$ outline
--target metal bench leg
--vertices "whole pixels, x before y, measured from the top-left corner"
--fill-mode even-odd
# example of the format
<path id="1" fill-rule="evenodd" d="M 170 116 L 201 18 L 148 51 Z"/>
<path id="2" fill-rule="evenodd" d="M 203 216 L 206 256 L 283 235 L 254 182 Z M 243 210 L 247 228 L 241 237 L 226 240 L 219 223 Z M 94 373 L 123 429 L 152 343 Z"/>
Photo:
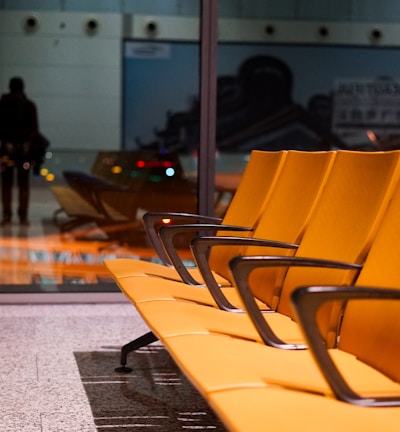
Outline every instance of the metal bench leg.
<path id="1" fill-rule="evenodd" d="M 116 368 L 115 367 L 115 371 L 119 373 L 130 373 L 132 370 L 132 368 L 126 366 L 127 361 L 127 357 L 129 353 L 147 345 L 158 340 L 157 335 L 156 337 L 152 331 L 147 333 L 124 345 L 121 349 L 120 362 L 121 366 Z"/>

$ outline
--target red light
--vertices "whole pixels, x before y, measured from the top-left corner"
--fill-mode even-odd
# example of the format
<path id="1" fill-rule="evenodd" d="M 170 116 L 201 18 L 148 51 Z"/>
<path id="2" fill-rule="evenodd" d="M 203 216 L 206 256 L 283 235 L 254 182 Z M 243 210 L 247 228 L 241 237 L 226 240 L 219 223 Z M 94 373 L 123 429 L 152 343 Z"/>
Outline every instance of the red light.
<path id="1" fill-rule="evenodd" d="M 172 219 L 166 218 L 164 219 L 162 219 L 162 223 L 166 225 L 171 223 L 172 221 Z"/>
<path id="2" fill-rule="evenodd" d="M 162 161 L 156 160 L 148 161 L 140 160 L 136 162 L 137 167 L 140 168 L 169 168 L 174 166 L 174 163 L 170 161 Z"/>

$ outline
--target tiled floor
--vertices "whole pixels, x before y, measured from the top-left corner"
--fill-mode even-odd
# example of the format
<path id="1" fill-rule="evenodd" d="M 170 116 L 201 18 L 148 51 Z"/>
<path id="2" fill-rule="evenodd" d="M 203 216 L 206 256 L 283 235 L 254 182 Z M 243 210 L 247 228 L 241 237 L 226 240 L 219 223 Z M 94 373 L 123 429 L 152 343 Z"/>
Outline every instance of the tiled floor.
<path id="1" fill-rule="evenodd" d="M 107 345 L 118 346 L 122 342 L 131 338 L 133 332 L 140 332 L 140 320 L 135 319 L 129 304 L 115 304 L 111 305 L 0 305 L 0 325 L 2 329 L 0 336 L 0 357 L 1 361 L 0 376 L 1 400 L 0 431 L 50 432 L 73 431 L 90 432 L 96 430 L 91 412 L 74 356 L 74 351 L 85 351 L 98 350 Z"/>
<path id="2" fill-rule="evenodd" d="M 109 304 L 40 305 L 0 305 L 0 431 L 5 432 L 98 432 L 150 430 L 173 431 L 187 429 L 188 422 L 196 429 L 224 430 L 203 401 L 181 375 L 161 345 L 156 343 L 148 350 L 138 354 L 132 353 L 128 360 L 134 371 L 131 375 L 121 375 L 113 372 L 118 363 L 120 346 L 148 330 L 129 303 Z"/>

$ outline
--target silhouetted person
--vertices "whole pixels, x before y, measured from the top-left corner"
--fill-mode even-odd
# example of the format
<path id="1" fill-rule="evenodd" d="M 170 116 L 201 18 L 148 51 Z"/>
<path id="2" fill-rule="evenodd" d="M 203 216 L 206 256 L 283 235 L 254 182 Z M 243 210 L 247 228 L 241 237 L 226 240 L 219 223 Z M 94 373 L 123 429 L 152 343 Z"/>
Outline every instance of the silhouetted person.
<path id="1" fill-rule="evenodd" d="M 1 151 L 1 165 L 3 218 L 1 222 L 3 226 L 11 223 L 12 215 L 12 191 L 14 180 L 14 176 L 15 168 L 17 173 L 18 197 L 18 214 L 19 220 L 22 225 L 28 225 L 28 208 L 30 189 L 30 172 L 31 168 L 30 153 L 31 146 L 38 134 L 39 129 L 36 105 L 30 100 L 26 96 L 24 92 L 24 80 L 18 77 L 13 77 L 9 83 L 9 93 L 2 95 L 0 102 L 0 129 Z"/>

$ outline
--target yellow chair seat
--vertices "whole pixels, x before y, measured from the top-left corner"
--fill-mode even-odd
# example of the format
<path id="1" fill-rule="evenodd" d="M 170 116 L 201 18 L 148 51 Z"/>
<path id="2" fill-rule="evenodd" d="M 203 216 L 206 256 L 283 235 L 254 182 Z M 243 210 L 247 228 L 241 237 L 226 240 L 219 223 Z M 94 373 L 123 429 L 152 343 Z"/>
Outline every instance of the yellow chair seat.
<path id="1" fill-rule="evenodd" d="M 163 342 L 180 367 L 203 395 L 208 398 L 209 394 L 218 391 L 246 386 L 258 386 L 263 382 L 267 384 L 305 392 L 311 392 L 326 396 L 333 397 L 332 391 L 320 371 L 312 355 L 310 350 L 281 350 L 256 343 L 222 335 L 198 334 L 163 337 Z M 400 394 L 400 385 L 375 369 L 361 362 L 354 356 L 339 350 L 329 350 L 340 370 L 356 390 L 362 394 Z"/>
<path id="2" fill-rule="evenodd" d="M 126 258 L 120 258 L 116 259 L 110 259 L 105 262 L 106 266 L 113 275 L 117 275 L 118 279 L 123 279 L 128 277 L 141 276 L 153 276 L 181 282 L 182 280 L 175 268 L 158 264 L 160 263 L 149 262 L 141 260 L 137 260 Z M 214 276 L 218 284 L 222 286 L 231 286 L 231 282 L 214 272 Z M 202 277 L 200 271 L 195 267 L 193 268 L 188 268 L 189 273 L 197 280 L 202 281 Z"/>
<path id="3" fill-rule="evenodd" d="M 379 431 L 394 432 L 399 431 L 400 417 L 400 407 L 392 408 L 381 408 L 361 407 L 347 404 L 331 398 L 317 396 L 312 394 L 288 390 L 277 387 L 264 385 L 265 387 L 228 390 L 213 393 L 210 397 L 209 402 L 230 432 L 264 432 L 268 430 L 279 432 L 305 431 L 310 432 L 336 432 L 340 431 L 351 432 L 375 432 Z"/>

